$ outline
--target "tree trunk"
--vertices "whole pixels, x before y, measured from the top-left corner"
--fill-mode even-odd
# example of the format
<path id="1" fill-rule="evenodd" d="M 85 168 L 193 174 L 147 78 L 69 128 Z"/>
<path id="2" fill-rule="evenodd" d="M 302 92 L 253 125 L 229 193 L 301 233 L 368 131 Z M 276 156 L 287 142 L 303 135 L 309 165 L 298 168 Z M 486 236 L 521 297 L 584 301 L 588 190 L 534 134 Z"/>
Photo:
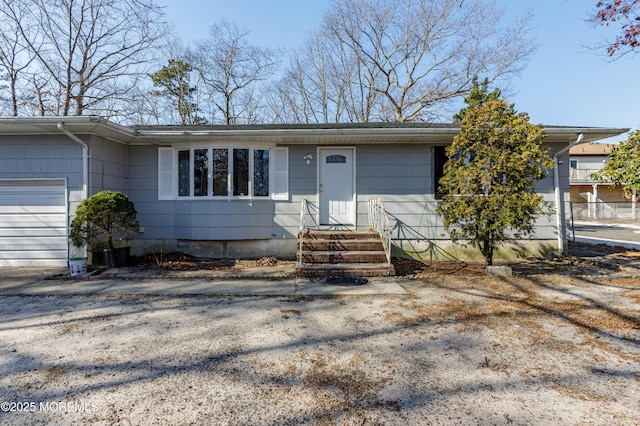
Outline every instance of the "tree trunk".
<path id="1" fill-rule="evenodd" d="M 487 240 L 482 242 L 481 249 L 485 262 L 485 266 L 492 266 L 493 264 L 493 255 L 494 249 L 491 244 L 491 242 Z"/>
<path id="2" fill-rule="evenodd" d="M 493 264 L 493 253 L 489 253 L 484 255 L 485 261 L 485 266 L 492 266 Z"/>
<path id="3" fill-rule="evenodd" d="M 11 99 L 12 115 L 15 117 L 19 116 L 18 115 L 18 104 L 16 87 L 18 76 L 16 71 L 13 71 L 10 76 L 10 83 Z"/>

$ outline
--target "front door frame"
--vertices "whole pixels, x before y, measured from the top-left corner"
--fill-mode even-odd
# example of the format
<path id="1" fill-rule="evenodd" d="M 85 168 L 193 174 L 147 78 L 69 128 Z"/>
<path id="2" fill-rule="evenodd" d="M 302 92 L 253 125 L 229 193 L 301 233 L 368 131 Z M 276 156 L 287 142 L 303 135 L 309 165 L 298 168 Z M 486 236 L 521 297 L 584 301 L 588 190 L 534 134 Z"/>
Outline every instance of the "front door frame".
<path id="1" fill-rule="evenodd" d="M 356 146 L 340 146 L 318 146 L 317 149 L 317 198 L 318 212 L 317 223 L 323 228 L 327 228 L 340 227 L 350 229 L 356 229 L 357 225 L 357 199 L 356 176 Z M 322 175 L 321 170 L 323 163 L 322 150 L 351 150 L 352 154 L 351 159 L 352 157 L 352 180 L 353 196 L 352 201 L 353 205 L 350 223 L 340 224 L 325 224 L 321 223 L 321 215 L 322 209 L 320 193 L 321 189 L 321 179 Z"/>

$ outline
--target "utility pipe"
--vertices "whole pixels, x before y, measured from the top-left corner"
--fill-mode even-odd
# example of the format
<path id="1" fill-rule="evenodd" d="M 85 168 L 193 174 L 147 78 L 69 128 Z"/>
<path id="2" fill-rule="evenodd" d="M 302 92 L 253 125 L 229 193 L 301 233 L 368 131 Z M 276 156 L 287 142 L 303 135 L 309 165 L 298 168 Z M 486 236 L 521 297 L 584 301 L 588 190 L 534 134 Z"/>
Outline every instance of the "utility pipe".
<path id="1" fill-rule="evenodd" d="M 83 160 L 82 164 L 83 172 L 83 195 L 82 199 L 84 200 L 88 198 L 89 178 L 89 146 L 83 141 L 78 137 L 65 128 L 63 122 L 57 122 L 57 128 L 72 140 L 82 146 L 83 154 Z"/>
<path id="2" fill-rule="evenodd" d="M 78 137 L 65 128 L 63 122 L 58 121 L 57 124 L 57 128 L 64 134 L 82 147 L 82 153 L 83 159 L 82 163 L 83 175 L 83 184 L 82 199 L 84 200 L 88 199 L 89 178 L 89 146 L 83 141 Z M 85 245 L 83 250 L 85 259 L 88 255 L 87 250 L 87 246 Z"/>
<path id="3" fill-rule="evenodd" d="M 554 167 L 554 187 L 555 195 L 556 213 L 558 250 L 560 255 L 565 253 L 564 241 L 565 233 L 565 229 L 561 212 L 561 203 L 562 203 L 560 190 L 559 169 L 559 161 L 558 157 L 568 151 L 572 147 L 580 143 L 583 139 L 584 135 L 581 132 L 578 136 L 577 140 L 563 148 L 553 155 Z"/>

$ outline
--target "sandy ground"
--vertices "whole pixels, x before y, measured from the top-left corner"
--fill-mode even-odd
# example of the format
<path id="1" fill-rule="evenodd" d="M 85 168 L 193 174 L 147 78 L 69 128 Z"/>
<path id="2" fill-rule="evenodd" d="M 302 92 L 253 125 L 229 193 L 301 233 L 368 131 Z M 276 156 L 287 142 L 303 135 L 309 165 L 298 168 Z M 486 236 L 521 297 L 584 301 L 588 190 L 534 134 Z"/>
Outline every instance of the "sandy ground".
<path id="1" fill-rule="evenodd" d="M 0 296 L 0 424 L 185 425 L 309 424 L 328 425 L 422 424 L 483 424 L 640 425 L 640 278 L 597 266 L 587 275 L 525 273 L 509 278 L 488 277 L 480 271 L 456 272 L 431 269 L 397 281 L 410 293 L 404 296 L 301 297 L 203 297 L 102 295 L 80 296 Z"/>

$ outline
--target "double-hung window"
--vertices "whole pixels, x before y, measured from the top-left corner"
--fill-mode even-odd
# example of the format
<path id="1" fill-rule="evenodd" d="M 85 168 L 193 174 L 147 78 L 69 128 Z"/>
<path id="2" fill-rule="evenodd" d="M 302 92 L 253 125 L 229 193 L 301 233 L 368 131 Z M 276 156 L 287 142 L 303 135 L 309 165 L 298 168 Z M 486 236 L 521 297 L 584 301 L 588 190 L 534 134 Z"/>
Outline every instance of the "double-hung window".
<path id="1" fill-rule="evenodd" d="M 288 149 L 283 147 L 271 148 L 242 147 L 196 146 L 187 148 L 159 148 L 159 199 L 240 198 L 268 198 L 279 199 L 288 198 Z"/>

